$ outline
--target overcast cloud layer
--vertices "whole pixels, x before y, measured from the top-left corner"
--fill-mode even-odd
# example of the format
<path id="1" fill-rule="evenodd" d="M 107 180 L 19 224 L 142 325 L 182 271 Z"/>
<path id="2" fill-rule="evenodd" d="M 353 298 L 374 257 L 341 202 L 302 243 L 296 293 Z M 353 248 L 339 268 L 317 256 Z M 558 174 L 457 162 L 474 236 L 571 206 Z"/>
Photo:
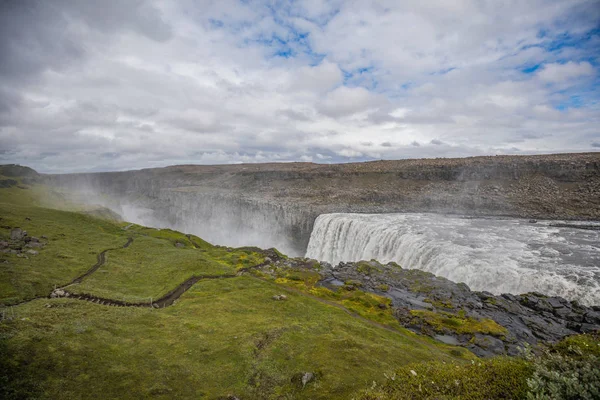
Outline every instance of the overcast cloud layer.
<path id="1" fill-rule="evenodd" d="M 288 161 L 340 162 L 381 159 L 584 151 L 600 151 L 600 0 L 477 1 L 473 0 L 381 1 L 304 0 L 290 1 L 192 0 L 177 1 L 97 0 L 5 0 L 0 2 L 0 163 L 21 163 L 45 172 L 101 171 L 162 166 L 174 164 Z"/>

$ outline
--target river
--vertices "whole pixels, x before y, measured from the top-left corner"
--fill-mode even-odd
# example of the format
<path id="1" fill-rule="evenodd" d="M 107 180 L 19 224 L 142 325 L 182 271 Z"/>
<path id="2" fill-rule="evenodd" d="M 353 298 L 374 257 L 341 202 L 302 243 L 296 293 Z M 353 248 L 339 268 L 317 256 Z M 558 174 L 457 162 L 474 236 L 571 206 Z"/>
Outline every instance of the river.
<path id="1" fill-rule="evenodd" d="M 577 300 L 586 305 L 600 305 L 600 230 L 575 228 L 571 226 L 555 226 L 565 221 L 540 221 L 533 223 L 527 220 L 503 218 L 476 218 L 419 213 L 401 214 L 355 214 L 339 213 L 320 215 L 315 222 L 307 250 L 306 257 L 337 264 L 341 261 L 376 260 L 385 263 L 393 260 L 405 268 L 415 268 L 428 271 L 456 282 L 464 282 L 473 290 L 488 291 L 495 294 L 506 293 L 518 294 L 535 291 L 548 295 L 558 295 L 570 300 Z M 568 225 L 590 226 L 600 228 L 600 223 L 569 222 Z"/>

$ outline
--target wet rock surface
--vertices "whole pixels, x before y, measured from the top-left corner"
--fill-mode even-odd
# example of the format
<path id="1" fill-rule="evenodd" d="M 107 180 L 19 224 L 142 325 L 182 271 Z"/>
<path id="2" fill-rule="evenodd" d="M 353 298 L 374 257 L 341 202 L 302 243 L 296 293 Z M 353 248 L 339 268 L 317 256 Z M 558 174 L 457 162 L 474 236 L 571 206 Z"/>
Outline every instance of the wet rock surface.
<path id="1" fill-rule="evenodd" d="M 261 272 L 268 274 L 276 267 L 317 271 L 321 278 L 318 285 L 334 290 L 362 290 L 392 299 L 392 313 L 403 326 L 417 333 L 428 335 L 444 343 L 466 347 L 477 355 L 483 357 L 503 354 L 516 355 L 524 345 L 558 341 L 566 336 L 600 330 L 600 306 L 586 307 L 575 301 L 571 302 L 559 297 L 547 297 L 540 293 L 512 294 L 495 295 L 491 293 L 472 291 L 465 283 L 456 283 L 424 271 L 402 268 L 395 263 L 381 264 L 376 261 L 341 263 L 334 267 L 327 263 L 303 258 L 285 259 L 281 258 L 262 267 Z"/>

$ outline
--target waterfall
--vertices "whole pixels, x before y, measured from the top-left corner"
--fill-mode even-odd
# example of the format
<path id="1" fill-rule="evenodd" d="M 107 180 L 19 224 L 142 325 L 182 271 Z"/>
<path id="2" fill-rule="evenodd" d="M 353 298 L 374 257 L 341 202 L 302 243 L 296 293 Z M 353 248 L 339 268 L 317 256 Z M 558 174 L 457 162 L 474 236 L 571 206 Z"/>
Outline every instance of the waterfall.
<path id="1" fill-rule="evenodd" d="M 375 260 L 385 263 L 393 260 L 405 268 L 414 268 L 428 271 L 456 282 L 464 282 L 474 290 L 486 290 L 496 294 L 505 293 L 521 293 L 536 291 L 549 295 L 556 295 L 587 304 L 600 304 L 600 231 L 553 227 L 549 221 L 534 224 L 515 219 L 464 218 L 430 214 L 323 214 L 316 219 L 307 250 L 307 257 L 336 264 L 342 261 Z"/>

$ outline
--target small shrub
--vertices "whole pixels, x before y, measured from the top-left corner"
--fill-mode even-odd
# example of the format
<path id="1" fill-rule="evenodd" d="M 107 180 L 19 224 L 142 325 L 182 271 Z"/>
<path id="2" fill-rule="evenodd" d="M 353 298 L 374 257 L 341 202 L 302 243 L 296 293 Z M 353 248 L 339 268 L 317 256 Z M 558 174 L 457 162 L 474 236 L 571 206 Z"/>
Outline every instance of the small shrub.
<path id="1" fill-rule="evenodd" d="M 378 285 L 377 289 L 381 291 L 385 292 L 389 291 L 389 285 L 385 284 L 382 284 Z"/>
<path id="2" fill-rule="evenodd" d="M 556 399 L 574 400 L 579 399 L 600 399 L 600 356 L 600 342 L 597 335 L 581 335 L 572 338 L 568 338 L 552 348 L 544 351 L 541 356 L 532 356 L 531 351 L 527 353 L 526 357 L 533 362 L 534 368 L 533 376 L 527 382 L 529 389 L 527 400 Z"/>

